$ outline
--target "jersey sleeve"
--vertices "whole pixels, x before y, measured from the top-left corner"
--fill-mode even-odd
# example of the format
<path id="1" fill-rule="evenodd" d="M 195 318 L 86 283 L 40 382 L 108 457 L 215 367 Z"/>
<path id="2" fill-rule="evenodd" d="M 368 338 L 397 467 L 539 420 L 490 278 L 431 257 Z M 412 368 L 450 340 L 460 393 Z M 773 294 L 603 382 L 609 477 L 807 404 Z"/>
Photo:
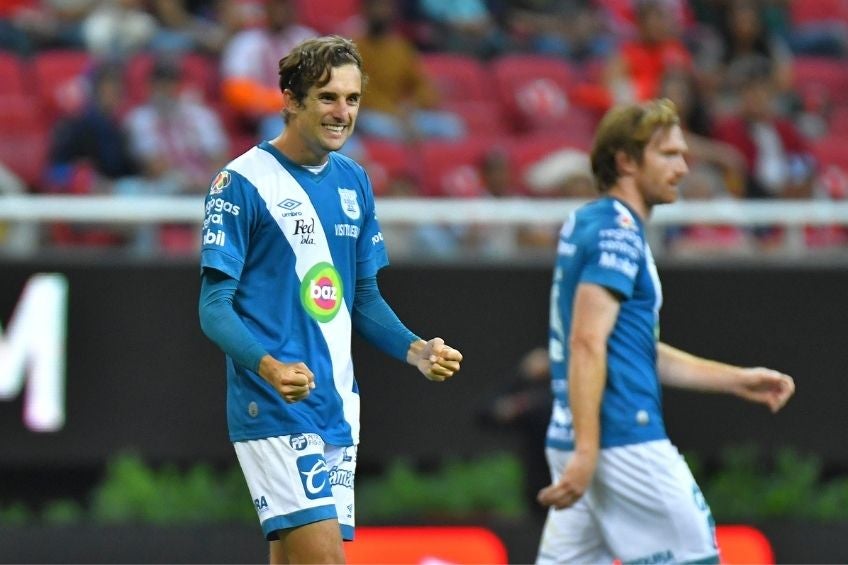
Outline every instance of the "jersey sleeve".
<path id="1" fill-rule="evenodd" d="M 357 278 L 362 278 L 374 276 L 382 268 L 388 264 L 388 256 L 383 236 L 376 213 L 376 205 L 369 177 L 363 172 L 364 181 L 363 200 L 363 222 L 360 236 L 357 242 Z"/>
<path id="2" fill-rule="evenodd" d="M 244 266 L 252 224 L 256 219 L 257 213 L 253 205 L 255 199 L 250 197 L 255 191 L 252 186 L 238 174 L 223 168 L 216 176 L 205 200 L 205 215 L 202 228 L 201 269 L 212 268 L 220 271 L 234 279 L 239 280 Z"/>
<path id="3" fill-rule="evenodd" d="M 579 281 L 598 284 L 626 298 L 632 297 L 638 273 L 645 247 L 643 235 L 635 224 L 624 224 L 615 218 L 605 218 L 594 222 L 584 235 L 583 242 L 584 267 Z"/>

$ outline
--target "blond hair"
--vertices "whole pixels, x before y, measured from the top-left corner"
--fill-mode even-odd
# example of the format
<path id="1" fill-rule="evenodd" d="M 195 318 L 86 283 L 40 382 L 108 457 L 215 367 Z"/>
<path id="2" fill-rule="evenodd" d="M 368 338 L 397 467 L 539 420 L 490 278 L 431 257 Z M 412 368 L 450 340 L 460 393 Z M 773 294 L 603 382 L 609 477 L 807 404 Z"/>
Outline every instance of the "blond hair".
<path id="1" fill-rule="evenodd" d="M 680 121 L 675 104 L 667 98 L 662 98 L 643 103 L 626 104 L 617 106 L 608 111 L 598 126 L 591 151 L 591 164 L 598 190 L 603 193 L 616 184 L 619 174 L 616 159 L 617 152 L 623 152 L 641 164 L 645 148 L 656 131 L 678 125 Z"/>

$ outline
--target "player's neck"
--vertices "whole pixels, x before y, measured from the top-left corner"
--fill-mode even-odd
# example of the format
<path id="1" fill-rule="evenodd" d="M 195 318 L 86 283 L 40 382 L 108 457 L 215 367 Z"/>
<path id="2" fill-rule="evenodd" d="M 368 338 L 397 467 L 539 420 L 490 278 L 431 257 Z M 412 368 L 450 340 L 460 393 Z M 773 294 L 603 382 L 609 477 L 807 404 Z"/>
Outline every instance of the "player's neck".
<path id="1" fill-rule="evenodd" d="M 319 166 L 325 163 L 327 159 L 327 153 L 323 152 L 316 152 L 306 144 L 296 135 L 294 131 L 288 129 L 276 137 L 268 142 L 273 146 L 290 161 L 296 164 L 304 166 Z"/>
<path id="2" fill-rule="evenodd" d="M 628 179 L 619 179 L 621 180 L 607 192 L 608 196 L 615 198 L 623 202 L 640 217 L 643 222 L 647 221 L 651 213 L 652 207 L 644 198 L 634 183 L 625 181 Z"/>

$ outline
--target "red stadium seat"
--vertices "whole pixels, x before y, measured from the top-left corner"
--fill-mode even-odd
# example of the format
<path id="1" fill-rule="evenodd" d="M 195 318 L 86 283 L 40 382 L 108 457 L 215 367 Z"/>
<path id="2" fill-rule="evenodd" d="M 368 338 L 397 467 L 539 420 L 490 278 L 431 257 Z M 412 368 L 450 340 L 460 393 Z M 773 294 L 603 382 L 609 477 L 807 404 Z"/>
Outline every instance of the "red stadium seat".
<path id="1" fill-rule="evenodd" d="M 516 131 L 526 131 L 548 129 L 560 130 L 567 125 L 572 104 L 569 97 L 570 91 L 577 82 L 577 75 L 570 65 L 561 59 L 534 55 L 510 55 L 499 58 L 491 63 L 496 92 L 504 109 L 505 118 L 515 125 Z"/>
<path id="2" fill-rule="evenodd" d="M 423 195 L 438 197 L 478 197 L 487 194 L 480 175 L 480 167 L 483 157 L 490 148 L 497 144 L 490 139 L 473 138 L 468 140 L 457 142 L 430 140 L 421 142 L 416 150 L 420 167 L 420 184 Z"/>
<path id="3" fill-rule="evenodd" d="M 25 96 L 29 94 L 30 90 L 24 66 L 19 57 L 13 54 L 9 53 L 0 52 L 0 97 L 15 96 Z"/>
<path id="4" fill-rule="evenodd" d="M 454 113 L 462 119 L 466 127 L 466 135 L 471 136 L 500 136 L 509 133 L 509 128 L 503 117 L 501 105 L 493 100 L 489 99 L 484 101 L 462 102 L 453 102 L 442 105 L 445 109 Z"/>
<path id="5" fill-rule="evenodd" d="M 324 34 L 335 33 L 345 35 L 350 35 L 361 12 L 362 0 L 298 0 L 297 7 L 300 23 L 313 28 L 320 33 Z"/>
<path id="6" fill-rule="evenodd" d="M 217 63 L 214 59 L 196 53 L 189 53 L 182 56 L 179 60 L 179 65 L 181 72 L 181 89 L 186 90 L 193 90 L 207 103 L 216 101 L 218 96 L 219 82 Z M 142 103 L 147 99 L 150 89 L 150 80 L 156 57 L 148 53 L 141 53 L 134 56 L 129 62 L 125 71 L 127 90 L 131 105 Z"/>
<path id="7" fill-rule="evenodd" d="M 833 109 L 832 113 L 827 121 L 828 135 L 842 137 L 848 137 L 848 106 L 838 106 Z"/>
<path id="8" fill-rule="evenodd" d="M 32 190 L 40 187 L 46 162 L 49 140 L 47 123 L 40 109 L 33 103 L 31 98 L 20 96 L 7 96 L 0 99 L 0 161 L 20 177 Z"/>
<path id="9" fill-rule="evenodd" d="M 848 151 L 845 150 L 848 145 L 848 135 L 829 135 L 817 140 L 812 143 L 812 152 L 818 161 L 821 167 L 829 165 L 836 165 L 842 167 L 848 172 Z"/>
<path id="10" fill-rule="evenodd" d="M 796 0 L 790 3 L 790 17 L 792 24 L 799 25 L 817 22 L 836 21 L 848 22 L 848 0 Z"/>
<path id="11" fill-rule="evenodd" d="M 805 56 L 795 58 L 793 65 L 793 81 L 795 89 L 805 98 L 812 96 L 820 96 L 822 91 L 829 97 L 831 102 L 837 105 L 848 104 L 848 70 L 842 60 L 820 57 Z"/>
<path id="12" fill-rule="evenodd" d="M 483 64 L 475 58 L 463 55 L 442 53 L 429 53 L 422 55 L 420 59 L 424 73 L 429 77 L 440 94 L 443 103 L 482 101 L 486 102 L 491 101 L 491 86 L 495 83 Z"/>
<path id="13" fill-rule="evenodd" d="M 387 195 L 392 181 L 400 179 L 413 179 L 415 175 L 410 148 L 401 143 L 379 139 L 369 138 L 363 140 L 366 157 L 363 163 L 370 177 L 375 195 L 380 196 Z"/>
<path id="14" fill-rule="evenodd" d="M 86 89 L 84 81 L 85 75 L 93 67 L 93 59 L 87 52 L 78 50 L 48 50 L 36 53 L 33 57 L 32 66 L 35 81 L 36 97 L 41 107 L 50 119 L 77 110 L 84 102 Z"/>

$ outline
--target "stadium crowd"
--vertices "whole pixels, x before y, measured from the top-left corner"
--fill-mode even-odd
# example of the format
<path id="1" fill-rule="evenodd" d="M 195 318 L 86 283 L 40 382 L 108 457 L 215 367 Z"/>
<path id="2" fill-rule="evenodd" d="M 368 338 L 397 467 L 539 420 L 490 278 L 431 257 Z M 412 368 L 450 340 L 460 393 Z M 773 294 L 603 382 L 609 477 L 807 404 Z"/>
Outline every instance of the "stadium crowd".
<path id="1" fill-rule="evenodd" d="M 0 194 L 21 192 L 87 195 L 204 194 L 217 168 L 250 146 L 282 129 L 276 62 L 296 43 L 311 36 L 334 33 L 354 38 L 363 55 L 369 79 L 355 135 L 343 150 L 364 164 L 380 197 L 412 196 L 474 198 L 528 197 L 587 198 L 594 194 L 587 155 L 596 121 L 613 103 L 666 96 L 678 104 L 691 151 L 691 172 L 681 189 L 682 199 L 843 199 L 848 193 L 848 66 L 848 2 L 842 0 L 315 0 L 7 0 L 0 3 Z M 198 246 L 196 226 L 164 225 L 127 228 L 54 224 L 28 235 L 49 247 L 116 248 L 147 254 L 193 254 Z M 557 233 L 530 225 L 505 238 L 489 226 L 431 226 L 410 227 L 404 245 L 445 257 L 460 251 L 495 255 L 505 248 L 551 250 Z M 667 230 L 664 244 L 673 253 L 746 253 L 779 248 L 787 234 L 781 226 L 740 227 L 686 225 Z M 805 228 L 805 246 L 820 249 L 848 248 L 848 226 Z M 17 236 L 10 226 L 0 226 L 0 245 L 12 245 Z"/>

